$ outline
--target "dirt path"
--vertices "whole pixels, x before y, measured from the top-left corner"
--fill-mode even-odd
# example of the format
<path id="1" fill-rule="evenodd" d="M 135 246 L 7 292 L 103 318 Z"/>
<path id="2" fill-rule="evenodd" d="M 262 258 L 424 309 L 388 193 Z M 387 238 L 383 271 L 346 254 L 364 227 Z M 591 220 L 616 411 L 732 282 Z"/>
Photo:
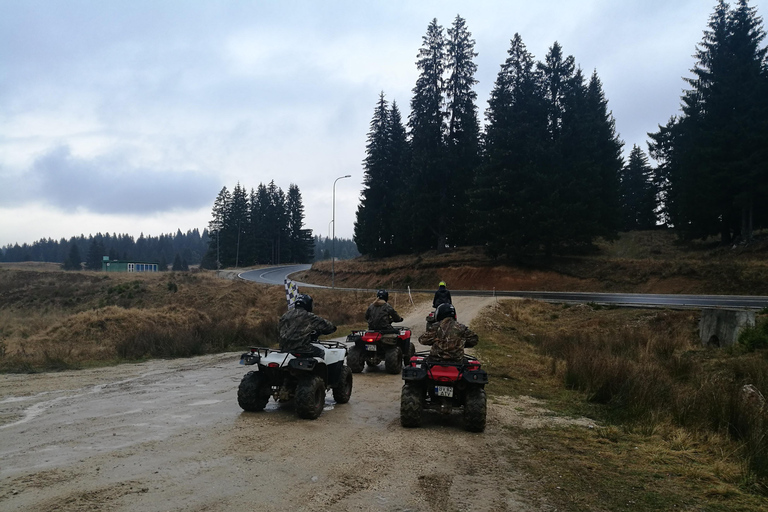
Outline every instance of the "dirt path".
<path id="1" fill-rule="evenodd" d="M 245 369 L 237 364 L 239 354 L 227 354 L 51 374 L 0 376 L 0 509 L 27 511 L 141 511 L 300 510 L 424 511 L 461 510 L 486 511 L 553 509 L 536 492 L 536 485 L 510 463 L 511 454 L 521 450 L 503 427 L 520 422 L 519 403 L 510 399 L 490 400 L 487 432 L 473 435 L 462 430 L 460 415 L 426 415 L 422 429 L 403 429 L 399 423 L 400 376 L 369 370 L 355 376 L 352 399 L 347 405 L 336 405 L 329 393 L 324 412 L 316 421 L 297 420 L 292 407 L 271 402 L 263 413 L 245 413 L 237 406 L 236 391 Z M 460 321 L 467 322 L 493 299 L 462 298 L 456 302 Z M 427 306 L 416 308 L 403 324 L 412 326 L 416 337 L 424 328 Z"/>

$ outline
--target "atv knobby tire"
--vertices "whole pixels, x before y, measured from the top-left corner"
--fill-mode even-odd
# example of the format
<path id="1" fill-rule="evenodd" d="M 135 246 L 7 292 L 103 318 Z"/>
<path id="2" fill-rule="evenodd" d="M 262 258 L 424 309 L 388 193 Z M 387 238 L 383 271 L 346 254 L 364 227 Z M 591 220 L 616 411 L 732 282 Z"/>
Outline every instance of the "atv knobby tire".
<path id="1" fill-rule="evenodd" d="M 474 432 L 483 432 L 486 425 L 486 416 L 487 410 L 486 395 L 484 389 L 476 386 L 472 386 L 467 389 L 465 394 L 464 415 L 464 426 L 467 431 Z"/>
<path id="2" fill-rule="evenodd" d="M 347 362 L 350 368 L 353 373 L 359 373 L 363 371 L 365 364 L 365 353 L 363 349 L 359 347 L 355 346 L 349 349 L 347 357 Z"/>
<path id="3" fill-rule="evenodd" d="M 352 370 L 347 366 L 343 366 L 342 369 L 339 383 L 332 390 L 334 399 L 337 404 L 345 404 L 350 400 L 352 391 L 353 379 Z"/>
<path id="4" fill-rule="evenodd" d="M 400 347 L 393 347 L 388 350 L 385 354 L 385 369 L 387 373 L 392 374 L 397 374 L 401 372 L 402 366 L 402 351 Z"/>
<path id="5" fill-rule="evenodd" d="M 324 407 L 326 390 L 325 385 L 321 377 L 317 376 L 302 378 L 297 385 L 295 397 L 295 408 L 299 417 L 307 419 L 316 419 L 321 413 Z"/>
<path id="6" fill-rule="evenodd" d="M 265 407 L 270 397 L 269 389 L 264 389 L 261 376 L 257 371 L 250 371 L 242 379 L 238 389 L 238 403 L 243 410 L 250 412 L 262 411 Z"/>
<path id="7" fill-rule="evenodd" d="M 402 388 L 401 397 L 400 417 L 401 425 L 408 428 L 417 427 L 421 426 L 423 403 L 423 391 L 419 385 L 406 383 Z"/>

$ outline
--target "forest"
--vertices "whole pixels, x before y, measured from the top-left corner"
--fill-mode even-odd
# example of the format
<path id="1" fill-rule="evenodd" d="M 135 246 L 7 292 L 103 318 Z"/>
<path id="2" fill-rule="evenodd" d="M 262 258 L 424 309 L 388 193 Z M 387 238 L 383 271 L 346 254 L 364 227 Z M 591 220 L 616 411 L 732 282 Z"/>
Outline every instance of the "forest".
<path id="1" fill-rule="evenodd" d="M 364 188 L 356 217 L 354 239 L 362 255 L 385 256 L 467 245 L 481 245 L 493 256 L 550 255 L 589 248 L 598 237 L 610 240 L 620 231 L 661 228 L 673 229 L 683 240 L 719 236 L 723 244 L 749 241 L 757 229 L 768 227 L 768 66 L 762 20 L 747 0 L 740 0 L 732 7 L 722 0 L 717 5 L 703 34 L 681 101 L 681 111 L 649 136 L 648 152 L 635 145 L 624 162 L 623 147 L 597 70 L 587 76 L 558 42 L 553 43 L 543 61 L 537 61 L 516 33 L 492 89 L 481 129 L 475 91 L 474 39 L 460 15 L 446 31 L 434 19 L 429 25 L 417 57 L 419 75 L 411 94 L 409 119 L 404 121 L 397 103 L 380 94 L 368 131 L 364 169 Z M 648 155 L 657 162 L 652 168 Z"/>

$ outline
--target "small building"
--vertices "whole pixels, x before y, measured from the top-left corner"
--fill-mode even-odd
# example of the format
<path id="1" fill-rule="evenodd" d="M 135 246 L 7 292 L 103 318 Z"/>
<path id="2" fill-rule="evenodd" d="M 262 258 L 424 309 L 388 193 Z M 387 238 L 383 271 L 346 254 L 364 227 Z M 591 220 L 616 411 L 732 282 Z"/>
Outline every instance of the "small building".
<path id="1" fill-rule="evenodd" d="M 138 261 L 132 260 L 128 261 L 110 260 L 108 256 L 104 256 L 102 263 L 102 271 L 109 272 L 158 272 L 159 263 Z"/>

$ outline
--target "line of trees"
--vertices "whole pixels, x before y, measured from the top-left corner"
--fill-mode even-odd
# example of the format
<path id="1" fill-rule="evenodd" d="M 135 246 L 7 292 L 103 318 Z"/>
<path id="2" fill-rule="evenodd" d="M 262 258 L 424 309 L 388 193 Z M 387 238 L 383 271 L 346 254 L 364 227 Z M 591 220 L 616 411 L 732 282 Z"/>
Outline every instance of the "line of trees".
<path id="1" fill-rule="evenodd" d="M 314 255 L 314 242 L 311 230 L 303 228 L 304 210 L 301 194 L 297 185 L 291 184 L 286 195 L 272 180 L 268 185 L 261 184 L 248 192 L 238 183 L 231 192 L 223 186 L 214 203 L 208 230 L 210 234 L 208 249 L 201 264 L 202 268 L 236 267 L 257 264 L 303 263 L 311 261 Z"/>
<path id="2" fill-rule="evenodd" d="M 590 245 L 597 237 L 614 238 L 620 230 L 651 229 L 662 223 L 676 228 L 683 237 L 703 237 L 720 232 L 725 243 L 739 234 L 751 234 L 753 227 L 768 225 L 768 102 L 766 49 L 760 45 L 765 35 L 760 18 L 746 0 L 739 0 L 734 10 L 720 0 L 698 52 L 690 89 L 683 97 L 683 113 L 651 136 L 650 155 L 660 163 L 653 169 L 642 149 L 634 145 L 625 164 L 621 155 L 623 146 L 596 70 L 588 78 L 556 41 L 539 63 L 515 33 L 489 98 L 484 130 L 480 130 L 475 92 L 474 41 L 460 15 L 446 32 L 434 19 L 429 25 L 416 64 L 420 74 L 412 93 L 411 110 L 406 127 L 396 102 L 389 103 L 381 92 L 370 125 L 366 148 L 364 188 L 357 212 L 354 239 L 361 253 L 382 256 L 469 244 L 483 244 L 492 255 L 551 254 Z"/>
<path id="3" fill-rule="evenodd" d="M 141 234 L 138 239 L 126 234 L 101 234 L 72 237 L 68 240 L 63 238 L 59 240 L 42 239 L 31 244 L 20 244 L 9 245 L 0 249 L 0 261 L 9 262 L 35 261 L 60 263 L 67 269 L 79 269 L 83 267 L 94 270 L 100 270 L 103 256 L 109 256 L 111 260 L 129 260 L 157 262 L 162 270 L 166 270 L 169 264 L 178 258 L 182 267 L 199 264 L 208 246 L 208 233 L 205 229 L 202 234 L 196 228 L 183 233 L 179 229 L 175 234 L 165 234 L 154 237 Z"/>
<path id="4" fill-rule="evenodd" d="M 746 0 L 739 0 L 733 9 L 725 1 L 720 0 L 711 16 L 702 41 L 697 47 L 692 77 L 685 80 L 690 87 L 683 95 L 680 114 L 673 117 L 655 133 L 651 133 L 650 153 L 659 163 L 655 174 L 663 204 L 663 216 L 687 238 L 700 238 L 719 234 L 723 243 L 732 243 L 736 238 L 751 239 L 754 228 L 768 225 L 768 62 L 766 58 L 766 47 L 761 45 L 765 37 L 761 19 Z"/>
<path id="5" fill-rule="evenodd" d="M 360 254 L 355 243 L 352 239 L 342 238 L 336 238 L 334 247 L 331 237 L 324 237 L 316 235 L 314 238 L 314 261 L 329 260 L 334 254 L 337 261 L 341 260 L 354 258 L 360 256 Z"/>

